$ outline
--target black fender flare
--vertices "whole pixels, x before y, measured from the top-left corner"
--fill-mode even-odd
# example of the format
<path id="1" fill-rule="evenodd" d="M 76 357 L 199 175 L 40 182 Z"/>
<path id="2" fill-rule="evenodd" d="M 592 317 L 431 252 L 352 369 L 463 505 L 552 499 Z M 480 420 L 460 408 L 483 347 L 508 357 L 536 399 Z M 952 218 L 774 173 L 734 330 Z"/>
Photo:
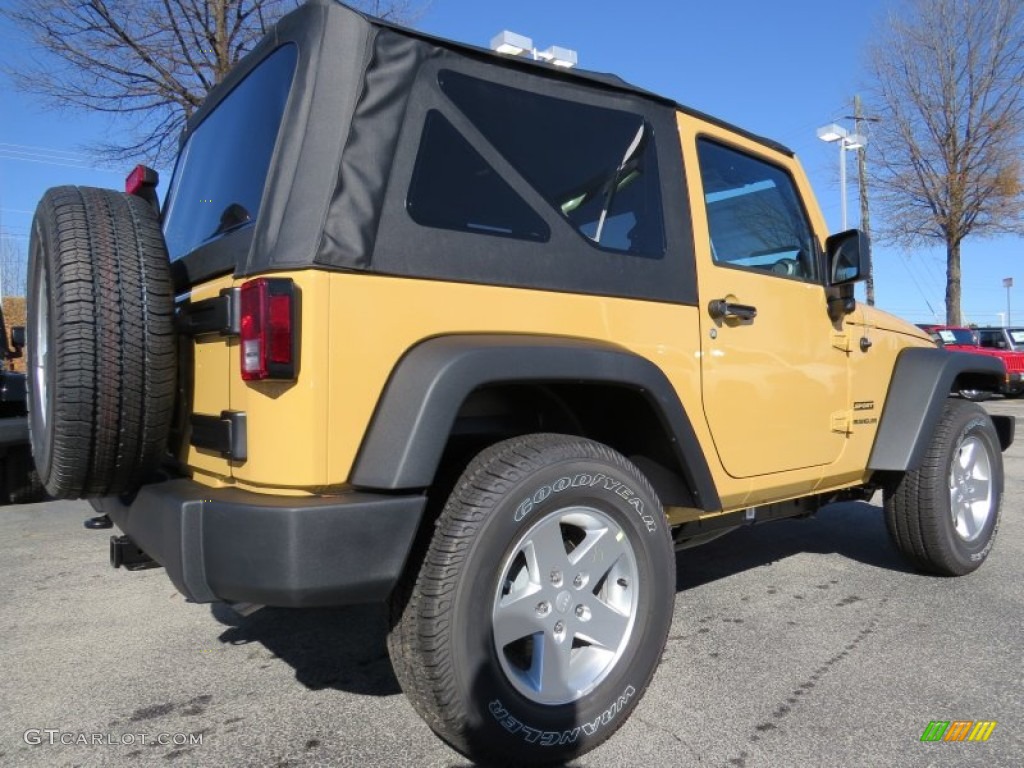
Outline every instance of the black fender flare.
<path id="1" fill-rule="evenodd" d="M 895 367 L 868 466 L 871 471 L 910 471 L 919 467 L 948 397 L 957 378 L 963 374 L 970 374 L 970 382 L 995 390 L 1005 376 L 1005 366 L 995 357 L 931 348 L 909 348 L 900 353 Z M 1013 422 L 1008 418 L 993 416 L 1003 450 L 1013 441 Z"/>
<path id="2" fill-rule="evenodd" d="M 485 385 L 520 382 L 596 382 L 620 385 L 640 392 L 649 401 L 672 441 L 685 478 L 700 507 L 711 512 L 722 508 L 704 453 L 680 399 L 662 370 L 648 359 L 608 342 L 552 336 L 484 334 L 443 336 L 426 340 L 409 349 L 393 370 L 357 456 L 350 479 L 352 486 L 391 490 L 425 488 L 431 484 L 458 411 L 469 394 Z"/>

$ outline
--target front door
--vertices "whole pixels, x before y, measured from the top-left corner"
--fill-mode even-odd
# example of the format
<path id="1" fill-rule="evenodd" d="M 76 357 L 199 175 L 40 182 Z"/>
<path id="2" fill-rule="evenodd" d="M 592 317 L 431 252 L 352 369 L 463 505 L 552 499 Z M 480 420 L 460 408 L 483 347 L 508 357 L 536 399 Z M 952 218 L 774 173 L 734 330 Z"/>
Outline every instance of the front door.
<path id="1" fill-rule="evenodd" d="M 720 459 L 730 476 L 745 478 L 828 464 L 838 459 L 846 440 L 843 413 L 848 393 L 847 351 L 842 348 L 841 325 L 834 324 L 828 317 L 819 246 L 797 188 L 787 169 L 769 158 L 705 138 L 697 139 L 703 209 L 706 215 L 707 242 L 701 243 L 704 227 L 696 225 L 701 320 L 702 393 L 704 409 Z M 695 204 L 695 218 L 699 218 L 700 199 Z"/>

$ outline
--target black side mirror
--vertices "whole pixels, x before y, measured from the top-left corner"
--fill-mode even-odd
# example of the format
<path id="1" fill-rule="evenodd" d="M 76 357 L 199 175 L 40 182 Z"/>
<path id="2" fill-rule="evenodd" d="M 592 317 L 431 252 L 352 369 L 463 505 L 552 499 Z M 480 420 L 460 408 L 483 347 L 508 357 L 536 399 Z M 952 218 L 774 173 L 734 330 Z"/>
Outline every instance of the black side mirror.
<path id="1" fill-rule="evenodd" d="M 828 275 L 828 285 L 833 286 L 851 285 L 856 282 L 867 279 L 870 267 L 870 242 L 868 236 L 859 229 L 852 229 L 830 236 L 826 241 L 826 251 Z"/>

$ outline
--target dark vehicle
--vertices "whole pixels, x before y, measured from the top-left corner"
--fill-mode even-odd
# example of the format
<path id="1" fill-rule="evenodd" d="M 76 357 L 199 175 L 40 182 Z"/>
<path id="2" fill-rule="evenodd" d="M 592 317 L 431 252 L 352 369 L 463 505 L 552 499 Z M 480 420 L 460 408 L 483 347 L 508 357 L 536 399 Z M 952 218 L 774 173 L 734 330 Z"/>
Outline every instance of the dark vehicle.
<path id="1" fill-rule="evenodd" d="M 28 503 L 42 500 L 45 495 L 32 461 L 29 437 L 26 404 L 26 374 L 10 370 L 10 362 L 22 356 L 24 347 L 25 329 L 21 326 L 13 328 L 9 338 L 1 307 L 0 310 L 0 397 L 0 504 L 17 503 Z"/>

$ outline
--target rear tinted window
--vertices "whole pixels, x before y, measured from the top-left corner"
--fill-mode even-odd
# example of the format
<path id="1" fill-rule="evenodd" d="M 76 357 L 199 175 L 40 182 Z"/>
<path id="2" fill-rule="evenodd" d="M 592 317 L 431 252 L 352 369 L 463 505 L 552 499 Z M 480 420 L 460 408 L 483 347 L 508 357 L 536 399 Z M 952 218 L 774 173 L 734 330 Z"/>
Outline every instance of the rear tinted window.
<path id="1" fill-rule="evenodd" d="M 431 111 L 427 116 L 407 201 L 408 212 L 416 222 L 425 226 L 511 237 L 525 240 L 546 241 L 550 234 L 547 224 L 501 177 L 438 111 Z"/>
<path id="2" fill-rule="evenodd" d="M 649 257 L 661 257 L 666 251 L 660 187 L 653 129 L 643 116 L 631 112 L 590 105 L 502 85 L 447 70 L 439 73 L 440 88 L 493 146 L 552 207 L 555 211 L 594 246 Z"/>
<path id="3" fill-rule="evenodd" d="M 257 217 L 265 181 L 296 64 L 297 47 L 286 45 L 272 53 L 229 93 L 191 135 L 180 156 L 169 193 L 164 232 L 171 259 L 177 259 L 215 238 L 253 223 Z"/>

